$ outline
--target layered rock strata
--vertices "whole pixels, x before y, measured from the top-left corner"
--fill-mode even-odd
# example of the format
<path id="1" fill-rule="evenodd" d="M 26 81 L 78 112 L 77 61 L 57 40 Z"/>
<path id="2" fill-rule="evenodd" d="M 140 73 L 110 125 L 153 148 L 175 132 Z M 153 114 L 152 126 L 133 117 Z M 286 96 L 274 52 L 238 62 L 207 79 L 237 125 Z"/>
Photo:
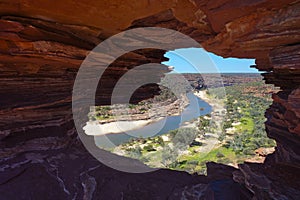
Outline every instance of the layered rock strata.
<path id="1" fill-rule="evenodd" d="M 300 143 L 300 87 L 299 45 L 300 37 L 300 2 L 295 0 L 258 0 L 254 1 L 202 0 L 158 1 L 140 0 L 134 4 L 130 1 L 75 1 L 67 0 L 59 2 L 32 0 L 0 1 L 0 95 L 0 191 L 2 199 L 165 199 L 207 199 L 213 196 L 217 199 L 251 199 L 300 199 L 299 192 L 300 184 L 298 178 L 300 154 L 298 147 Z M 225 57 L 256 58 L 256 68 L 264 72 L 266 83 L 281 87 L 281 91 L 273 95 L 274 102 L 266 113 L 267 120 L 266 125 L 268 135 L 276 140 L 277 146 L 275 153 L 268 156 L 264 164 L 255 164 L 245 163 L 237 170 L 228 169 L 226 175 L 217 176 L 225 168 L 208 165 L 209 177 L 194 176 L 181 172 L 162 170 L 147 174 L 129 174 L 116 171 L 105 166 L 89 155 L 78 139 L 71 112 L 71 100 L 73 84 L 80 65 L 89 52 L 99 43 L 112 35 L 124 30 L 147 26 L 154 26 L 174 29 L 190 36 L 202 44 L 205 49 Z M 164 50 L 144 49 L 125 54 L 112 63 L 99 83 L 107 87 L 99 87 L 96 100 L 97 104 L 107 104 L 113 87 L 120 77 L 135 66 L 152 62 L 160 63 L 163 59 Z M 139 101 L 154 95 L 157 91 L 156 84 L 142 87 L 132 100 Z M 226 190 L 230 196 L 221 196 L 225 192 L 214 189 L 216 185 L 225 183 L 233 186 Z M 163 75 L 167 68 L 157 70 Z M 83 124 L 88 120 L 82 119 Z M 224 180 L 220 184 L 217 180 Z"/>

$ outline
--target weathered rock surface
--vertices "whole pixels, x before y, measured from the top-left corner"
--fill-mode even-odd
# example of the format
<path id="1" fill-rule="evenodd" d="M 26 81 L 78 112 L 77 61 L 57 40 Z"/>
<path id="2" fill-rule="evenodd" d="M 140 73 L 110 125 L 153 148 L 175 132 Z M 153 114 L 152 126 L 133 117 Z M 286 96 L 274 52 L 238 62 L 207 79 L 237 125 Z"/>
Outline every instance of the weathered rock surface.
<path id="1" fill-rule="evenodd" d="M 299 199 L 299 182 L 300 154 L 299 150 L 300 138 L 300 68 L 299 64 L 300 54 L 300 3 L 296 0 L 248 0 L 244 1 L 236 0 L 231 1 L 225 0 L 162 0 L 158 1 L 140 0 L 133 3 L 129 1 L 91 1 L 81 0 L 77 1 L 67 0 L 54 2 L 49 0 L 5 0 L 0 2 L 0 154 L 0 199 L 169 199 L 207 199 L 211 198 L 220 199 L 223 191 L 212 189 L 217 185 L 228 183 L 232 186 L 228 193 L 227 199 L 248 199 L 254 195 L 254 199 Z M 147 174 L 128 174 L 119 172 L 104 166 L 91 156 L 82 146 L 78 140 L 72 117 L 71 100 L 73 84 L 80 65 L 91 49 L 108 37 L 123 30 L 146 26 L 154 26 L 175 29 L 190 36 L 202 44 L 207 50 L 226 57 L 256 58 L 256 68 L 266 72 L 264 75 L 266 82 L 281 87 L 282 91 L 273 95 L 274 102 L 266 113 L 267 120 L 266 125 L 268 135 L 278 141 L 275 153 L 267 157 L 265 164 L 243 164 L 238 171 L 229 170 L 228 174 L 234 174 L 234 180 L 240 183 L 232 182 L 232 177 L 226 175 L 225 182 L 213 182 L 225 178 L 216 174 L 225 169 L 209 166 L 217 176 L 193 176 L 185 173 L 162 170 Z M 128 53 L 122 56 L 111 65 L 101 80 L 97 94 L 96 103 L 107 104 L 114 86 L 120 77 L 135 66 L 152 62 L 160 63 L 163 59 L 163 50 L 145 49 Z M 157 93 L 157 85 L 141 87 L 132 100 L 139 101 Z M 159 69 L 158 78 L 168 69 Z M 88 119 L 82 119 L 83 124 Z"/>

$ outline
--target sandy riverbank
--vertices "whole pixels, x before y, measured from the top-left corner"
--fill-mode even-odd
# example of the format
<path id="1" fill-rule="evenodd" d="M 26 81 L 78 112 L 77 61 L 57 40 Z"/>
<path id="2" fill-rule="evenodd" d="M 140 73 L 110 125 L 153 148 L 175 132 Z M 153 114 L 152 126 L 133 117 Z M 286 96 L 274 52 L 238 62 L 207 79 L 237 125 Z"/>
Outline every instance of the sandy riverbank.
<path id="1" fill-rule="evenodd" d="M 215 105 L 211 105 L 212 103 L 213 104 L 215 103 L 212 99 L 208 97 L 207 92 L 207 90 L 202 90 L 200 91 L 195 91 L 194 94 L 196 96 L 208 103 L 209 103 L 212 107 L 215 107 Z"/>
<path id="2" fill-rule="evenodd" d="M 122 133 L 142 128 L 148 125 L 156 122 L 162 119 L 163 119 L 163 117 L 159 117 L 157 118 L 144 119 L 125 121 L 127 120 L 121 121 L 115 121 L 104 123 L 99 123 L 96 121 L 91 121 L 87 122 L 87 125 L 83 128 L 86 134 L 89 135 L 100 136 L 98 135 L 113 134 Z M 214 111 L 216 110 L 216 106 L 218 107 L 212 99 L 207 96 L 206 91 L 200 91 L 198 92 L 194 92 L 194 95 L 200 98 L 206 102 L 211 105 Z M 196 126 L 194 122 L 193 123 L 189 123 L 187 122 L 185 126 L 189 127 L 193 127 Z M 177 115 L 180 113 L 173 113 L 173 115 Z M 170 114 L 167 116 L 171 116 Z M 177 110 L 179 109 L 174 109 Z"/>
<path id="3" fill-rule="evenodd" d="M 96 136 L 108 134 L 116 134 L 131 131 L 142 128 L 150 124 L 157 122 L 165 117 L 174 116 L 180 115 L 183 109 L 188 105 L 189 101 L 186 96 L 183 95 L 181 99 L 179 99 L 172 101 L 168 99 L 162 102 L 155 102 L 150 106 L 146 103 L 139 105 L 134 106 L 134 108 L 127 110 L 125 110 L 127 115 L 121 115 L 124 111 L 122 106 L 119 108 L 113 108 L 116 113 L 120 113 L 118 117 L 105 120 L 92 121 L 88 121 L 86 125 L 83 129 L 87 135 L 92 135 Z"/>
<path id="4" fill-rule="evenodd" d="M 126 121 L 118 121 L 102 124 L 100 124 L 95 121 L 91 121 L 87 122 L 87 125 L 83 128 L 86 134 L 89 135 L 102 135 L 116 133 L 120 133 L 138 129 L 148 125 L 152 123 L 154 123 L 162 119 L 162 117 L 160 118 L 144 120 Z"/>
<path id="5" fill-rule="evenodd" d="M 226 111 L 224 103 L 222 100 L 220 100 L 213 98 L 209 97 L 207 93 L 207 90 L 203 90 L 195 92 L 194 91 L 194 95 L 200 98 L 212 106 L 213 113 L 214 112 L 219 112 Z"/>
<path id="6" fill-rule="evenodd" d="M 194 92 L 194 94 L 203 100 L 207 101 L 205 102 L 209 101 L 210 101 L 210 100 L 207 95 L 206 92 L 206 90 L 200 90 L 202 91 L 198 91 Z"/>
<path id="7" fill-rule="evenodd" d="M 198 141 L 206 145 L 204 145 L 199 147 L 198 151 L 202 153 L 207 153 L 211 151 L 211 150 L 220 146 L 221 144 L 218 138 L 221 133 L 221 128 L 224 116 L 226 109 L 225 109 L 223 100 L 216 99 L 211 97 L 207 95 L 207 90 L 201 90 L 203 91 L 194 92 L 194 95 L 200 98 L 206 102 L 211 106 L 212 106 L 211 118 L 215 123 L 217 129 L 215 132 L 209 133 L 211 132 L 206 132 L 205 135 L 209 137 L 204 137 L 200 140 Z"/>

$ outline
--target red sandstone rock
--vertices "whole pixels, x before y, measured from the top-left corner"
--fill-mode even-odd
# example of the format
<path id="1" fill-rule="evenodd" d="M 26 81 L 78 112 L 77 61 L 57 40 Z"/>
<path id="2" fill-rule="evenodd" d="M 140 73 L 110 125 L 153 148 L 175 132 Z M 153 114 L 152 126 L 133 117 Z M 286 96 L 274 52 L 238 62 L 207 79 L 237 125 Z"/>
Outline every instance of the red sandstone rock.
<path id="1" fill-rule="evenodd" d="M 249 164 L 241 165 L 240 170 L 228 171 L 235 174 L 235 180 L 248 188 L 255 199 L 299 199 L 299 182 L 298 177 L 300 154 L 299 148 L 300 140 L 300 89 L 299 50 L 300 6 L 298 1 L 262 0 L 231 1 L 225 0 L 189 0 L 173 1 L 165 0 L 155 1 L 141 0 L 134 3 L 130 1 L 90 1 L 82 0 L 76 1 L 68 0 L 55 2 L 47 0 L 0 1 L 0 4 L 0 146 L 0 189 L 1 199 L 41 199 L 97 199 L 101 198 L 108 199 L 179 199 L 185 196 L 189 198 L 208 198 L 215 195 L 214 191 L 210 190 L 208 182 L 220 178 L 218 171 L 225 168 L 221 166 L 209 168 L 211 180 L 201 176 L 192 176 L 184 173 L 162 170 L 155 173 L 139 175 L 121 173 L 104 166 L 89 156 L 88 152 L 79 144 L 73 122 L 71 110 L 71 99 L 73 83 L 81 62 L 92 48 L 113 34 L 128 29 L 136 27 L 153 26 L 171 28 L 182 32 L 192 37 L 199 42 L 208 50 L 225 57 L 256 58 L 256 68 L 268 72 L 264 74 L 266 82 L 280 87 L 283 91 L 273 95 L 274 102 L 266 113 L 267 119 L 266 126 L 269 136 L 277 141 L 276 153 L 267 157 L 264 164 Z M 101 83 L 108 86 L 97 93 L 97 104 L 104 104 L 108 102 L 111 91 L 118 78 L 134 66 L 152 62 L 159 62 L 163 60 L 164 51 L 151 49 L 132 52 L 121 57 L 111 65 Z M 138 101 L 147 98 L 157 92 L 157 86 L 143 87 L 134 99 Z M 237 195 L 233 198 L 240 199 L 241 188 L 235 189 Z M 232 179 L 231 175 L 227 173 L 225 178 Z M 88 113 L 87 108 L 81 111 Z M 166 70 L 161 68 L 160 74 Z M 82 119 L 83 125 L 87 119 Z"/>

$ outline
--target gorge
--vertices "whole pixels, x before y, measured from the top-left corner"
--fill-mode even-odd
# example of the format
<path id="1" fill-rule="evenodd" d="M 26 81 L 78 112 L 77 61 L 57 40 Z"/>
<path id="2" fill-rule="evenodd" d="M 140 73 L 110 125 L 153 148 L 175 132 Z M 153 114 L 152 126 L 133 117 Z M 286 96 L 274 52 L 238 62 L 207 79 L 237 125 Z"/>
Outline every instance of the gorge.
<path id="1" fill-rule="evenodd" d="M 300 199 L 299 165 L 300 157 L 300 44 L 300 2 L 296 0 L 209 0 L 141 0 L 133 3 L 127 0 L 102 1 L 70 0 L 55 2 L 48 0 L 0 0 L 0 95 L 0 199 L 174 199 Z M 265 123 L 268 136 L 276 141 L 276 149 L 262 164 L 252 163 L 240 164 L 238 169 L 217 163 L 207 163 L 207 176 L 190 175 L 184 172 L 162 170 L 141 174 L 133 174 L 117 171 L 102 164 L 87 151 L 78 137 L 72 114 L 72 92 L 75 79 L 81 63 L 94 47 L 116 33 L 139 27 L 159 27 L 173 29 L 185 34 L 196 40 L 208 51 L 224 57 L 249 58 L 256 59 L 254 67 L 262 71 L 266 83 L 280 87 L 280 91 L 273 95 L 273 103 L 266 111 L 267 122 Z M 137 50 L 126 53 L 109 66 L 100 81 L 96 96 L 96 105 L 108 105 L 114 87 L 122 75 L 136 66 L 148 63 L 160 63 L 165 60 L 163 50 L 150 48 Z M 153 84 L 140 87 L 131 100 L 137 102 L 155 95 L 159 87 Z M 169 70 L 163 67 L 155 71 L 159 75 Z M 223 185 L 222 190 L 217 192 L 214 188 L 215 184 Z M 81 110 L 87 116 L 89 108 Z M 88 121 L 87 117 L 82 122 L 82 126 Z M 162 36 L 167 42 L 171 38 Z M 129 158 L 127 163 L 134 162 Z"/>

